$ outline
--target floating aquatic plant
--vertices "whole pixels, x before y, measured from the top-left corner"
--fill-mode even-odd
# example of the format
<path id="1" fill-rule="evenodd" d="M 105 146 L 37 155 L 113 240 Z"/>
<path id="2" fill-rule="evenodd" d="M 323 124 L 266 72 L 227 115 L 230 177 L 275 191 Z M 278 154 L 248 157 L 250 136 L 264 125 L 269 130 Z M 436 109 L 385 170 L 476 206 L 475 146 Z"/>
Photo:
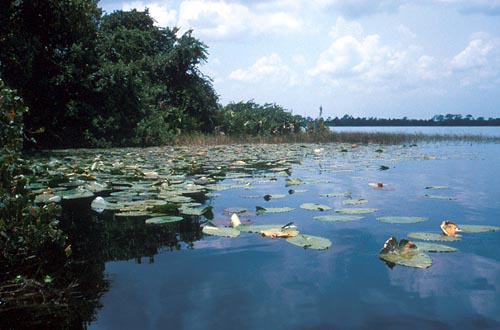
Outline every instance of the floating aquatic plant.
<path id="1" fill-rule="evenodd" d="M 157 217 L 153 217 L 145 220 L 145 223 L 148 224 L 159 224 L 172 223 L 179 222 L 183 220 L 183 217 L 179 216 L 159 216 Z"/>
<path id="2" fill-rule="evenodd" d="M 479 225 L 461 224 L 459 226 L 460 230 L 464 233 L 478 233 L 496 231 L 500 231 L 500 227 L 498 226 Z"/>
<path id="3" fill-rule="evenodd" d="M 420 217 L 400 216 L 388 216 L 386 217 L 381 217 L 377 218 L 378 221 L 387 223 L 400 224 L 405 224 L 416 223 L 426 221 L 429 219 L 425 217 Z"/>
<path id="4" fill-rule="evenodd" d="M 307 235 L 303 234 L 299 234 L 299 235 L 285 239 L 288 243 L 308 249 L 324 250 L 329 248 L 333 244 L 329 239 L 317 236 Z"/>
<path id="5" fill-rule="evenodd" d="M 406 239 L 402 239 L 398 242 L 397 237 L 391 236 L 384 244 L 383 248 L 380 250 L 379 257 L 388 264 L 388 266 L 392 268 L 396 264 L 409 267 L 422 268 L 429 268 L 432 264 L 432 260 L 428 255 L 418 250 L 417 245 L 414 243 Z"/>
<path id="6" fill-rule="evenodd" d="M 294 208 L 290 207 L 271 207 L 267 208 L 259 206 L 256 206 L 256 211 L 258 214 L 267 213 L 278 213 L 289 212 L 294 210 Z"/>
<path id="7" fill-rule="evenodd" d="M 409 237 L 426 241 L 456 241 L 460 240 L 460 237 L 447 236 L 443 234 L 438 233 L 426 232 L 412 232 L 408 234 L 408 238 Z"/>
<path id="8" fill-rule="evenodd" d="M 351 215 L 346 215 L 330 214 L 326 214 L 328 215 L 315 216 L 313 219 L 320 221 L 333 222 L 334 222 L 355 221 L 364 219 L 363 218 L 363 216 Z"/>
<path id="9" fill-rule="evenodd" d="M 336 209 L 335 212 L 345 214 L 359 214 L 372 213 L 377 211 L 379 209 L 373 208 L 339 208 L 341 209 Z"/>
<path id="10" fill-rule="evenodd" d="M 332 208 L 327 205 L 320 204 L 316 203 L 304 203 L 300 205 L 300 208 L 308 210 L 317 211 L 324 211 L 329 210 Z"/>
<path id="11" fill-rule="evenodd" d="M 205 234 L 213 236 L 227 237 L 234 238 L 239 236 L 240 235 L 240 231 L 234 228 L 230 227 L 218 227 L 214 225 L 209 223 L 203 227 L 202 232 Z"/>

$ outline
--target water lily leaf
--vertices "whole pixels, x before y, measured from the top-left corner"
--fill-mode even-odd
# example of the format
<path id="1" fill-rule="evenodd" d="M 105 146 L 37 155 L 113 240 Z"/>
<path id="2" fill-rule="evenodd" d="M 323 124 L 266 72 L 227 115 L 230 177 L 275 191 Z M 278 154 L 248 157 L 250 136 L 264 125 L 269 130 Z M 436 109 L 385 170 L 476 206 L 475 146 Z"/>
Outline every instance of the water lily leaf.
<path id="1" fill-rule="evenodd" d="M 248 209 L 243 207 L 228 207 L 224 208 L 224 210 L 225 213 L 231 213 L 229 214 L 236 213 L 238 214 L 248 212 Z"/>
<path id="2" fill-rule="evenodd" d="M 35 203 L 38 204 L 43 204 L 53 202 L 57 203 L 61 202 L 62 197 L 59 195 L 58 195 L 51 193 L 44 193 L 37 195 L 35 198 Z"/>
<path id="3" fill-rule="evenodd" d="M 418 250 L 422 252 L 454 252 L 458 251 L 458 249 L 446 245 L 433 243 L 425 242 L 415 242 L 416 245 Z"/>
<path id="4" fill-rule="evenodd" d="M 288 207 L 275 207 L 267 208 L 259 206 L 256 206 L 256 210 L 258 214 L 267 213 L 276 213 L 289 212 L 294 210 L 294 208 Z"/>
<path id="5" fill-rule="evenodd" d="M 234 228 L 230 227 L 217 227 L 209 224 L 203 227 L 202 232 L 205 234 L 213 236 L 227 237 L 234 238 L 239 236 L 240 235 L 240 231 Z"/>
<path id="6" fill-rule="evenodd" d="M 204 215 L 208 215 L 212 212 L 213 206 L 209 206 L 202 208 L 190 207 L 186 207 L 182 208 L 179 210 L 181 214 L 188 215 L 199 216 Z"/>
<path id="7" fill-rule="evenodd" d="M 324 205 L 316 203 L 304 203 L 300 205 L 300 208 L 308 210 L 310 210 L 317 211 L 315 210 L 322 211 L 329 210 L 332 208 L 327 205 Z"/>
<path id="8" fill-rule="evenodd" d="M 432 260 L 428 255 L 418 250 L 416 244 L 406 239 L 402 239 L 398 242 L 396 238 L 392 235 L 385 243 L 379 254 L 380 259 L 384 260 L 391 269 L 396 264 L 409 267 L 422 268 L 429 268 L 432 264 Z"/>
<path id="9" fill-rule="evenodd" d="M 311 249 L 324 250 L 329 248 L 333 244 L 329 239 L 317 236 L 301 234 L 294 237 L 287 238 L 286 241 L 291 244 L 302 247 Z"/>
<path id="10" fill-rule="evenodd" d="M 285 182 L 286 187 L 294 185 L 298 185 L 303 184 L 303 181 L 301 179 L 297 178 L 287 178 Z"/>
<path id="11" fill-rule="evenodd" d="M 388 216 L 386 217 L 381 217 L 377 218 L 378 221 L 387 223 L 400 224 L 405 224 L 416 223 L 426 221 L 429 219 L 425 217 L 420 217 L 400 216 Z"/>
<path id="12" fill-rule="evenodd" d="M 426 241 L 456 241 L 460 240 L 460 237 L 456 236 L 447 236 L 440 233 L 422 232 L 412 232 L 408 234 L 409 237 Z"/>
<path id="13" fill-rule="evenodd" d="M 121 212 L 115 213 L 115 216 L 120 217 L 143 217 L 150 216 L 150 213 L 146 211 L 124 211 L 126 212 Z"/>
<path id="14" fill-rule="evenodd" d="M 242 232 L 257 233 L 261 232 L 259 231 L 267 230 L 275 228 L 280 228 L 284 225 L 275 224 L 259 225 L 251 225 L 241 224 L 243 225 L 239 225 L 237 229 Z"/>
<path id="15" fill-rule="evenodd" d="M 271 200 L 272 199 L 279 199 L 284 198 L 288 195 L 284 194 L 266 194 L 263 198 L 267 201 Z"/>
<path id="16" fill-rule="evenodd" d="M 451 187 L 447 186 L 426 186 L 425 189 L 448 189 Z"/>
<path id="17" fill-rule="evenodd" d="M 179 216 L 160 216 L 156 217 L 153 217 L 145 220 L 145 223 L 148 224 L 161 224 L 178 222 L 183 220 L 183 217 Z"/>
<path id="18" fill-rule="evenodd" d="M 338 213 L 349 214 L 360 214 L 376 212 L 379 209 L 373 208 L 339 208 L 341 209 L 337 209 L 334 211 Z"/>
<path id="19" fill-rule="evenodd" d="M 342 221 L 355 221 L 363 219 L 363 216 L 349 215 L 327 214 L 329 215 L 327 215 L 315 216 L 313 219 L 321 221 L 333 222 Z"/>
<path id="20" fill-rule="evenodd" d="M 369 201 L 363 198 L 359 198 L 357 199 L 349 199 L 342 201 L 342 204 L 347 205 L 356 205 L 363 204 L 368 202 Z"/>
<path id="21" fill-rule="evenodd" d="M 480 225 L 466 225 L 462 224 L 458 226 L 462 232 L 467 233 L 477 233 L 495 231 L 499 231 L 500 227 L 496 226 Z"/>
<path id="22" fill-rule="evenodd" d="M 299 231 L 298 230 L 297 231 L 295 226 L 289 226 L 287 227 L 283 226 L 281 227 L 277 227 L 260 230 L 259 233 L 260 235 L 274 238 L 281 237 L 286 238 L 293 237 L 299 235 Z"/>
<path id="23" fill-rule="evenodd" d="M 84 189 L 76 188 L 78 189 L 74 189 L 58 192 L 58 193 L 62 198 L 64 200 L 72 200 L 86 198 L 93 197 L 94 193 L 88 190 Z"/>
<path id="24" fill-rule="evenodd" d="M 352 193 L 351 191 L 346 191 L 348 192 L 332 193 L 328 193 L 320 194 L 321 197 L 344 197 L 348 198 L 351 197 Z"/>
<path id="25" fill-rule="evenodd" d="M 456 200 L 457 198 L 453 196 L 435 195 L 425 194 L 424 197 L 432 199 L 447 200 Z"/>

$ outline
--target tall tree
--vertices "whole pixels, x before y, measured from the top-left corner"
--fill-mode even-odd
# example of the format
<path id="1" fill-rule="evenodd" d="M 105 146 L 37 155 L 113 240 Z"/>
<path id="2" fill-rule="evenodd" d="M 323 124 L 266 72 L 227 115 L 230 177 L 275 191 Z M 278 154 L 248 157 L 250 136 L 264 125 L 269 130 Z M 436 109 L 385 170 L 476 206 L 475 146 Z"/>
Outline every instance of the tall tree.
<path id="1" fill-rule="evenodd" d="M 91 77 L 96 70 L 98 62 L 95 50 L 98 23 L 101 13 L 96 0 L 74 0 L 70 1 L 60 0 L 18 0 L 12 1 L 0 0 L 0 74 L 7 83 L 18 90 L 31 110 L 25 117 L 27 133 L 36 131 L 41 132 L 36 137 L 40 146 L 47 147 L 58 145 L 82 145 L 82 133 L 86 128 L 92 107 L 89 103 L 93 89 Z"/>

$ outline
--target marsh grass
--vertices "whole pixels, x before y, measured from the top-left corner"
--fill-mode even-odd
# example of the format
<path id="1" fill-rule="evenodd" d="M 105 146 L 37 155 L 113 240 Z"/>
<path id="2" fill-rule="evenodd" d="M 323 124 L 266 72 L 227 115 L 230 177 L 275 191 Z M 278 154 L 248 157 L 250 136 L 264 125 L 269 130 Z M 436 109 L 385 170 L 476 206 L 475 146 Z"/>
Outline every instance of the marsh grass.
<path id="1" fill-rule="evenodd" d="M 396 144 L 414 144 L 420 142 L 479 142 L 500 143 L 500 138 L 491 136 L 458 134 L 454 135 L 414 133 L 393 133 L 371 132 L 332 132 L 310 133 L 301 133 L 285 135 L 261 136 L 247 136 L 243 135 L 237 136 L 214 134 L 197 134 L 183 135 L 176 138 L 173 142 L 174 145 L 217 145 L 240 144 L 250 143 L 261 144 L 302 143 L 344 143 L 377 144 L 387 145 Z"/>

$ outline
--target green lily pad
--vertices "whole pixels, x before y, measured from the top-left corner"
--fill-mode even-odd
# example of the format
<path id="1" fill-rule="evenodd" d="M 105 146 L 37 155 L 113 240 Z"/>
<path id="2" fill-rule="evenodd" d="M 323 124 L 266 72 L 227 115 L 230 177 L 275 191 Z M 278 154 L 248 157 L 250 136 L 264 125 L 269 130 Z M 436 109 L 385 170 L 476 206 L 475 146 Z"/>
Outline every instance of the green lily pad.
<path id="1" fill-rule="evenodd" d="M 398 242 L 396 238 L 392 235 L 385 243 L 379 254 L 380 259 L 384 261 L 392 268 L 396 264 L 408 267 L 420 268 L 424 269 L 429 267 L 433 264 L 431 258 L 426 254 L 418 250 L 416 244 L 403 238 Z"/>
<path id="2" fill-rule="evenodd" d="M 342 204 L 347 205 L 356 205 L 363 204 L 368 202 L 368 200 L 361 198 L 357 198 L 359 199 L 349 199 L 342 201 Z"/>
<path id="3" fill-rule="evenodd" d="M 299 185 L 304 183 L 301 179 L 295 178 L 287 178 L 285 182 L 286 187 L 294 185 Z"/>
<path id="4" fill-rule="evenodd" d="M 191 207 L 185 207 L 180 209 L 179 211 L 181 214 L 188 215 L 198 216 L 205 215 L 209 214 L 213 208 L 212 206 L 208 206 L 203 208 Z"/>
<path id="5" fill-rule="evenodd" d="M 333 222 L 342 221 L 355 221 L 363 219 L 363 216 L 349 215 L 327 214 L 329 215 L 327 215 L 315 216 L 313 219 L 321 221 Z"/>
<path id="6" fill-rule="evenodd" d="M 179 216 L 157 216 L 159 217 L 155 217 L 147 219 L 145 221 L 146 224 L 161 224 L 178 222 L 183 220 L 183 217 Z"/>
<path id="7" fill-rule="evenodd" d="M 401 224 L 405 224 L 416 223 L 426 221 L 429 219 L 425 217 L 420 217 L 400 216 L 388 216 L 386 217 L 381 217 L 377 218 L 378 221 L 386 223 Z"/>
<path id="8" fill-rule="evenodd" d="M 121 212 L 115 213 L 115 216 L 120 217 L 143 217 L 150 216 L 150 213 L 145 211 L 124 211 L 126 212 Z"/>
<path id="9" fill-rule="evenodd" d="M 43 193 L 38 195 L 37 195 L 34 202 L 37 204 L 43 204 L 53 202 L 57 203 L 61 202 L 61 196 L 57 194 L 47 193 Z"/>
<path id="10" fill-rule="evenodd" d="M 457 198 L 453 196 L 437 195 L 435 195 L 425 194 L 424 197 L 432 199 L 445 200 L 456 200 Z"/>
<path id="11" fill-rule="evenodd" d="M 218 227 L 211 225 L 207 225 L 203 227 L 202 232 L 205 234 L 213 236 L 227 237 L 234 238 L 239 236 L 241 232 L 237 229 L 230 227 Z"/>
<path id="12" fill-rule="evenodd" d="M 448 236 L 445 235 L 440 233 L 422 232 L 412 232 L 408 234 L 409 237 L 426 241 L 456 241 L 460 240 L 460 237 Z"/>
<path id="13" fill-rule="evenodd" d="M 265 213 L 278 213 L 289 212 L 294 210 L 294 208 L 288 207 L 282 207 L 278 208 L 278 207 L 265 208 L 260 206 L 256 206 L 256 210 L 258 214 Z"/>
<path id="14" fill-rule="evenodd" d="M 433 243 L 425 242 L 415 242 L 416 245 L 418 250 L 422 252 L 455 252 L 459 250 L 455 248 L 445 245 Z"/>
<path id="15" fill-rule="evenodd" d="M 225 209 L 224 207 L 224 212 L 227 213 L 233 214 L 234 213 L 238 214 L 248 212 L 248 209 L 243 207 L 226 207 Z"/>
<path id="16" fill-rule="evenodd" d="M 462 232 L 467 233 L 477 233 L 495 231 L 499 231 L 500 227 L 496 226 L 480 225 L 468 225 L 462 224 L 457 226 L 459 227 L 459 228 Z"/>
<path id="17" fill-rule="evenodd" d="M 332 193 L 328 193 L 320 194 L 321 197 L 344 197 L 348 198 L 351 197 L 352 194 L 351 191 L 346 191 L 348 192 Z"/>
<path id="18" fill-rule="evenodd" d="M 447 186 L 426 186 L 425 189 L 448 189 L 451 187 Z"/>
<path id="19" fill-rule="evenodd" d="M 328 249 L 332 244 L 332 243 L 329 239 L 317 236 L 307 235 L 301 234 L 296 236 L 285 239 L 288 243 L 305 248 L 313 249 L 322 250 Z"/>
<path id="20" fill-rule="evenodd" d="M 285 225 L 276 224 L 256 225 L 248 225 L 242 224 L 237 227 L 237 230 L 241 231 L 241 232 L 258 233 L 264 230 L 269 230 L 275 228 L 280 228 L 284 226 Z"/>
<path id="21" fill-rule="evenodd" d="M 87 198 L 95 196 L 94 195 L 94 193 L 88 190 L 84 189 L 76 188 L 77 189 L 73 189 L 59 192 L 57 194 L 61 196 L 63 200 L 71 200 Z"/>
<path id="22" fill-rule="evenodd" d="M 323 211 L 332 209 L 329 206 L 316 203 L 305 203 L 300 205 L 300 208 L 308 210 L 319 211 Z"/>
<path id="23" fill-rule="evenodd" d="M 345 214 L 359 214 L 372 213 L 377 211 L 379 209 L 373 208 L 339 208 L 341 209 L 336 209 L 335 212 Z"/>

